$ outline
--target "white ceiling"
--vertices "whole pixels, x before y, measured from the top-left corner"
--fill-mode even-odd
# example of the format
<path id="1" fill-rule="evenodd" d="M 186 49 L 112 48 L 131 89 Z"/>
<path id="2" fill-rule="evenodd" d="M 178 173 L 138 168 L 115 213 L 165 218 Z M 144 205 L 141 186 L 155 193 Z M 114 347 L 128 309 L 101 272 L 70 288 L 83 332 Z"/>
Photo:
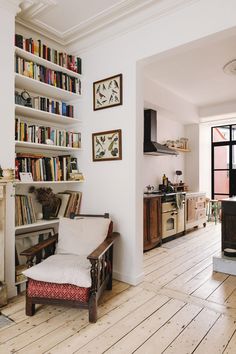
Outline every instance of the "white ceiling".
<path id="1" fill-rule="evenodd" d="M 43 11 L 37 16 L 37 20 L 45 24 L 49 25 L 57 31 L 63 33 L 80 24 L 89 20 L 95 16 L 97 16 L 104 11 L 120 3 L 125 2 L 122 0 L 57 0 L 57 5 Z"/>
<path id="2" fill-rule="evenodd" d="M 158 82 L 158 84 L 198 106 L 205 106 L 217 104 L 227 101 L 231 101 L 236 99 L 236 75 L 232 76 L 225 74 L 222 69 L 226 62 L 236 58 L 236 31 L 235 30 L 197 42 L 192 45 L 171 51 L 165 55 L 161 55 L 151 59 L 151 63 L 145 66 L 145 77 Z"/>

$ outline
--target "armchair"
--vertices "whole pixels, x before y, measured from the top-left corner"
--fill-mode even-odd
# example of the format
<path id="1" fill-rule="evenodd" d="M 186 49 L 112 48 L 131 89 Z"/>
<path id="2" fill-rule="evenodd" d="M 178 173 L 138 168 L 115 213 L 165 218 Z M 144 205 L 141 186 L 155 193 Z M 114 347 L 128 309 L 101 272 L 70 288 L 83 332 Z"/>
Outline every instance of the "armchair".
<path id="1" fill-rule="evenodd" d="M 21 255 L 26 256 L 28 268 L 24 273 L 28 278 L 26 293 L 26 315 L 31 316 L 35 314 L 35 304 L 58 304 L 74 306 L 88 309 L 89 313 L 89 322 L 95 323 L 97 320 L 97 306 L 98 300 L 104 289 L 112 290 L 112 284 L 113 244 L 119 233 L 113 231 L 113 223 L 109 218 L 109 214 L 102 215 L 72 215 L 71 219 L 65 218 L 60 219 L 58 234 L 22 252 Z M 33 264 L 34 259 L 36 264 Z"/>

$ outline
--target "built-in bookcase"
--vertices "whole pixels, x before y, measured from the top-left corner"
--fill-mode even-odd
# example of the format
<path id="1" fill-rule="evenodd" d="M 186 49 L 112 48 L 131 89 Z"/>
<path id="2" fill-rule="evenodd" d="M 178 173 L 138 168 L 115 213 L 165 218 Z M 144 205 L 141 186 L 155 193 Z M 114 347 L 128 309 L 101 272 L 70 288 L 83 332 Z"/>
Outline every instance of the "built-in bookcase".
<path id="1" fill-rule="evenodd" d="M 79 102 L 82 97 L 82 75 L 58 64 L 18 47 L 15 47 L 15 89 L 20 95 L 25 89 L 30 95 L 32 103 L 41 96 L 45 97 L 50 104 L 51 100 L 59 100 L 62 104 L 72 106 L 73 110 L 73 118 L 65 114 L 61 111 L 56 113 L 53 109 L 47 110 L 42 110 L 38 105 L 30 107 L 15 102 L 15 118 L 23 122 L 27 122 L 25 130 L 16 136 L 23 136 L 23 138 L 15 140 L 15 150 L 16 156 L 40 156 L 57 161 L 56 168 L 60 171 L 60 160 L 63 160 L 63 156 L 70 156 L 78 161 L 79 171 L 83 173 L 80 163 L 81 152 L 83 148 L 83 139 L 81 135 L 82 122 L 79 110 Z M 17 180 L 15 183 L 15 195 L 27 195 L 30 186 L 41 187 L 51 187 L 55 193 L 71 190 L 79 191 L 82 181 L 59 179 L 60 180 L 43 180 L 25 181 Z M 21 225 L 15 227 L 15 236 L 17 241 L 24 233 L 33 233 L 37 231 L 53 228 L 57 232 L 58 220 L 38 220 L 30 224 Z M 50 134 L 52 131 L 60 137 L 63 141 L 58 144 L 40 143 L 30 135 L 30 140 L 28 134 L 32 134 L 32 130 L 37 136 L 39 130 L 41 132 L 46 126 L 47 139 L 53 140 Z M 56 77 L 65 81 L 60 81 L 60 87 L 56 86 L 58 82 L 48 81 L 48 77 L 41 80 L 36 71 L 41 69 L 45 72 L 54 73 Z M 79 135 L 79 144 L 72 143 L 68 144 L 62 139 L 75 139 L 77 132 Z M 25 283 L 24 279 L 14 282 L 18 286 L 18 290 L 22 290 L 21 284 Z M 30 158 L 25 157 L 26 163 L 30 163 Z M 24 70 L 24 63 L 27 63 L 27 70 Z M 42 169 L 42 161 L 39 162 Z M 17 205 L 15 209 L 17 213 Z"/>

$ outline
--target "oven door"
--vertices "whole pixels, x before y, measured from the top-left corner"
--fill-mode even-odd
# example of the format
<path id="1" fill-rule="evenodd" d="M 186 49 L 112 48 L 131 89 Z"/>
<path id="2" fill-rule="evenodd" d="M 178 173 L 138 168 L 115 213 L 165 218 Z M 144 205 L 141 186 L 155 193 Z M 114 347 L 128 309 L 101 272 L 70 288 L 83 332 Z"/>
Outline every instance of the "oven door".
<path id="1" fill-rule="evenodd" d="M 171 211 L 162 213 L 162 239 L 163 239 L 176 234 L 177 232 L 177 214 L 175 210 L 173 211 Z"/>

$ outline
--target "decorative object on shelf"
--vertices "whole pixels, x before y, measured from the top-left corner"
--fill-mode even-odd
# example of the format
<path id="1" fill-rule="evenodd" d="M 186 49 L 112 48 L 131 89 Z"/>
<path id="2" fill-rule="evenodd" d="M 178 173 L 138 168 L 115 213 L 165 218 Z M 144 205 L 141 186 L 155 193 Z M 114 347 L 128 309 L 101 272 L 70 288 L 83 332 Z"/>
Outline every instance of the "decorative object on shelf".
<path id="1" fill-rule="evenodd" d="M 38 202 L 43 205 L 42 206 L 43 218 L 47 220 L 52 218 L 56 218 L 61 205 L 61 199 L 57 197 L 54 193 L 51 188 L 45 188 L 41 187 L 36 189 L 33 185 L 29 189 L 29 193 L 35 193 Z"/>
<path id="2" fill-rule="evenodd" d="M 24 103 L 23 105 L 27 107 L 31 107 L 32 109 L 32 99 L 29 93 L 25 90 L 21 92 L 21 97 Z"/>
<path id="3" fill-rule="evenodd" d="M 93 158 L 93 161 L 120 160 L 122 159 L 122 152 L 121 129 L 117 129 L 119 130 L 115 130 L 95 133 L 92 134 Z"/>
<path id="4" fill-rule="evenodd" d="M 15 169 L 9 168 L 5 169 L 1 169 L 0 176 L 0 180 L 3 181 L 14 181 L 15 179 Z"/>
<path id="5" fill-rule="evenodd" d="M 71 174 L 70 172 L 70 176 L 69 180 L 74 181 L 84 181 L 84 177 L 82 173 L 78 172 L 72 172 Z"/>
<path id="6" fill-rule="evenodd" d="M 4 177 L 3 176 L 3 170 L 0 164 L 0 178 Z"/>
<path id="7" fill-rule="evenodd" d="M 181 139 L 173 140 L 167 140 L 165 144 L 167 147 L 175 149 L 183 150 L 187 150 L 189 149 L 188 145 L 189 139 L 187 138 L 179 138 Z"/>
<path id="8" fill-rule="evenodd" d="M 120 74 L 101 80 L 97 81 L 93 83 L 93 109 L 96 110 L 107 108 L 115 106 L 122 105 L 122 74 Z"/>
<path id="9" fill-rule="evenodd" d="M 21 182 L 31 182 L 33 181 L 32 174 L 33 173 L 27 172 L 19 172 L 19 174 Z"/>

